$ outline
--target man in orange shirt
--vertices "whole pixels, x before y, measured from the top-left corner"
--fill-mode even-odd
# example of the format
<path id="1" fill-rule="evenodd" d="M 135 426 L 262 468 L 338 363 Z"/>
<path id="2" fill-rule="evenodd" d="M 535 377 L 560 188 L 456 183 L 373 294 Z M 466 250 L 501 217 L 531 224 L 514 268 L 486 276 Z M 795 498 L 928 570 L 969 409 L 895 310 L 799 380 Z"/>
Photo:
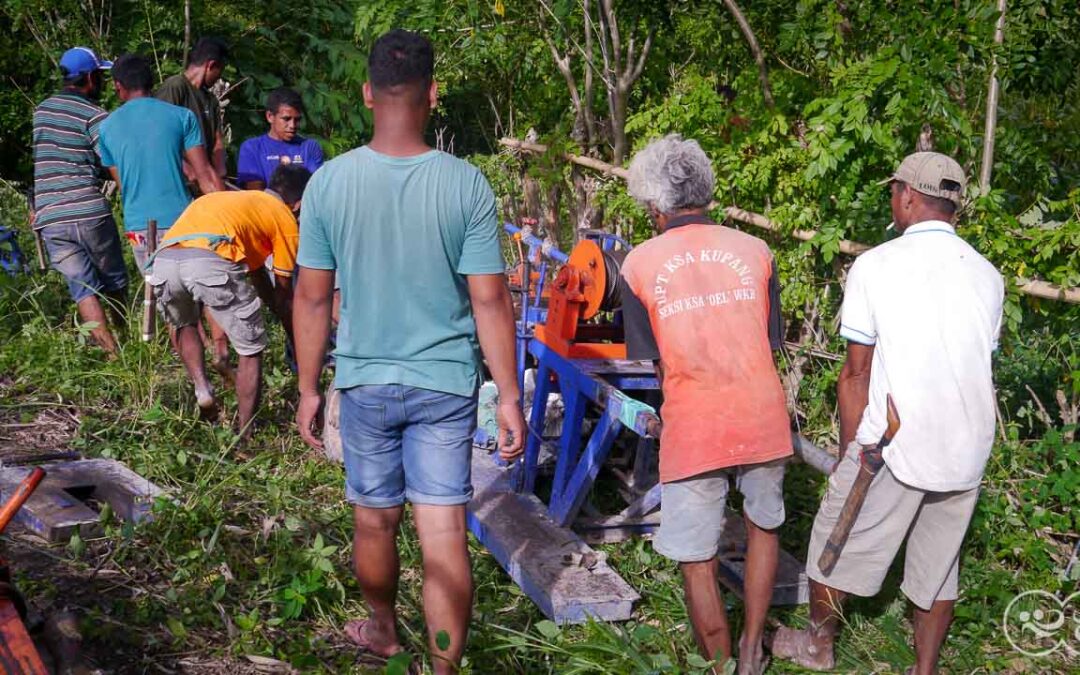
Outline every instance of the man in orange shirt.
<path id="1" fill-rule="evenodd" d="M 239 356 L 236 384 L 238 403 L 238 430 L 245 436 L 259 400 L 261 384 L 261 354 L 268 342 L 261 311 L 263 301 L 270 305 L 291 337 L 291 279 L 295 266 L 299 234 L 296 216 L 310 173 L 304 168 L 292 165 L 279 167 L 271 177 L 270 188 L 265 191 L 237 191 L 206 194 L 193 202 L 167 232 L 153 260 L 151 279 L 162 315 L 175 328 L 178 351 L 195 388 L 197 403 L 204 417 L 213 417 L 218 407 L 206 373 L 203 349 L 198 333 L 199 305 L 203 305 L 218 324 L 222 327 Z M 263 266 L 270 255 L 273 259 L 274 288 Z"/>
<path id="2" fill-rule="evenodd" d="M 731 656 L 731 640 L 718 580 L 718 553 L 730 480 L 743 495 L 747 542 L 744 588 L 745 620 L 739 647 L 739 675 L 763 672 L 762 636 L 775 578 L 779 547 L 777 530 L 785 518 L 783 492 L 784 461 L 793 453 L 785 396 L 772 356 L 782 340 L 778 282 L 773 256 L 763 241 L 712 221 L 706 213 L 713 197 L 714 179 L 709 159 L 696 142 L 672 135 L 652 143 L 635 156 L 629 168 L 629 193 L 646 207 L 660 234 L 630 251 L 622 267 L 623 309 L 629 359 L 654 360 L 664 396 L 660 462 L 663 509 L 654 549 L 680 563 L 688 611 L 697 643 L 707 658 L 723 661 Z"/>

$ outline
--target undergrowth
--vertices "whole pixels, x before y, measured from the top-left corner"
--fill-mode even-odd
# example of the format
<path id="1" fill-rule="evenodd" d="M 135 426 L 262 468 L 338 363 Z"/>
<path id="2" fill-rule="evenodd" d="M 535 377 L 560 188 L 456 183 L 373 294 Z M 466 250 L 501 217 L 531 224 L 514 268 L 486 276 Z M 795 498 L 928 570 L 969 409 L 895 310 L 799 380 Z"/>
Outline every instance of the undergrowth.
<path id="1" fill-rule="evenodd" d="M 120 672 L 145 672 L 150 666 L 195 653 L 241 662 L 246 655 L 268 656 L 309 672 L 378 672 L 383 666 L 361 662 L 341 634 L 343 622 L 364 613 L 349 567 L 351 518 L 343 497 L 342 470 L 305 448 L 291 427 L 296 384 L 281 359 L 281 334 L 276 327 L 265 367 L 266 390 L 254 438 L 242 447 L 228 429 L 199 423 L 188 383 L 162 332 L 149 345 L 138 341 L 132 317 L 117 361 L 107 362 L 72 319 L 73 309 L 57 274 L 0 279 L 0 382 L 4 406 L 32 411 L 40 405 L 68 405 L 78 409 L 81 424 L 71 445 L 87 455 L 117 458 L 170 492 L 156 505 L 154 522 L 135 526 L 107 515 L 103 536 L 52 547 L 50 552 L 87 577 L 109 580 L 109 591 L 81 608 L 86 641 L 108 645 L 119 662 L 100 664 Z M 1067 595 L 1077 584 L 1061 577 L 1080 529 L 1080 444 L 1071 438 L 1076 429 L 1042 419 L 1024 385 L 1037 379 L 1052 388 L 1061 386 L 1065 366 L 1049 357 L 1053 340 L 1033 337 L 998 359 L 1007 435 L 995 449 L 961 563 L 962 596 L 942 660 L 948 672 L 1069 672 L 1078 666 L 1062 652 L 1042 660 L 1024 657 L 1010 648 L 1000 628 L 1006 605 L 1017 593 L 1034 588 Z M 616 570 L 643 595 L 631 622 L 560 627 L 546 620 L 483 548 L 472 541 L 477 594 L 464 673 L 702 673 L 711 665 L 695 653 L 683 604 L 678 570 L 642 539 L 601 547 Z M 849 672 L 901 671 L 913 662 L 909 608 L 899 591 L 896 565 L 880 597 L 852 602 L 838 647 L 839 669 Z M 791 468 L 786 483 L 789 520 L 782 531 L 785 549 L 802 558 L 824 479 L 803 466 Z M 409 524 L 401 535 L 402 577 L 400 596 L 403 638 L 412 654 L 424 654 L 418 543 Z M 826 360 L 808 372 L 807 395 L 828 397 L 838 364 Z M 33 599 L 51 599 L 63 591 L 42 578 L 22 578 L 23 590 Z M 806 607 L 776 609 L 771 616 L 785 623 L 805 623 Z M 816 416 L 806 432 L 821 439 L 832 433 L 827 417 Z M 734 630 L 739 630 L 739 603 L 729 594 Z M 798 672 L 790 665 L 775 661 L 770 672 Z"/>

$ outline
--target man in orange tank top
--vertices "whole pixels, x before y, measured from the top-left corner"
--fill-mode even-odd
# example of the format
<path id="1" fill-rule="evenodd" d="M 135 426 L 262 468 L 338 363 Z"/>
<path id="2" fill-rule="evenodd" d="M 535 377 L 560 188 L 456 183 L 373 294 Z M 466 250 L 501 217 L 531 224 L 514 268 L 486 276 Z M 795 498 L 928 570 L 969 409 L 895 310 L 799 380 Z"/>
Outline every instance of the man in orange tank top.
<path id="1" fill-rule="evenodd" d="M 706 213 L 713 196 L 714 179 L 709 159 L 696 142 L 672 135 L 652 143 L 635 156 L 629 168 L 629 193 L 647 209 L 660 234 L 632 250 L 622 266 L 623 310 L 629 359 L 654 360 L 664 396 L 660 462 L 663 510 L 654 549 L 680 563 L 688 611 L 697 643 L 706 657 L 722 661 L 731 656 L 731 639 L 718 580 L 717 558 L 730 481 L 743 495 L 748 547 L 745 568 L 745 621 L 739 645 L 739 674 L 760 673 L 763 667 L 762 636 L 775 578 L 779 547 L 777 530 L 784 520 L 783 484 L 784 462 L 793 452 L 784 392 L 773 359 L 773 350 L 780 348 L 782 337 L 778 279 L 772 254 L 762 240 L 713 222 Z"/>

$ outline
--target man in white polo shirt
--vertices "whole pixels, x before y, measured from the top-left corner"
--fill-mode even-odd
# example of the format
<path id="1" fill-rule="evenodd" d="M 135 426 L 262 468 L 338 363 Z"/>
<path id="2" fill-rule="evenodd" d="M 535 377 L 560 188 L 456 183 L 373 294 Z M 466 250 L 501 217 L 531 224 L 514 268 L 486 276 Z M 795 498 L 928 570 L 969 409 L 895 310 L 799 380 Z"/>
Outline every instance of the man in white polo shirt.
<path id="1" fill-rule="evenodd" d="M 841 604 L 847 595 L 875 596 L 902 543 L 907 542 L 902 590 L 914 605 L 916 665 L 908 672 L 925 675 L 936 672 L 939 652 L 951 622 L 958 593 L 959 552 L 977 501 L 978 489 L 993 442 L 995 421 L 991 363 L 1000 330 L 1004 287 L 1000 273 L 956 233 L 952 224 L 964 192 L 965 179 L 962 168 L 949 156 L 922 151 L 906 158 L 888 182 L 895 227 L 903 235 L 862 255 L 849 270 L 842 309 L 841 335 L 848 340 L 848 353 L 837 385 L 842 456 L 814 522 L 806 569 L 811 588 L 810 626 L 807 630 L 780 629 L 773 638 L 773 654 L 817 671 L 834 668 L 833 642 L 839 625 Z M 826 576 L 818 567 L 818 560 L 859 471 L 862 449 L 876 445 L 886 428 L 886 395 L 892 396 L 902 423 L 884 454 L 885 466 L 876 475 L 833 571 Z"/>

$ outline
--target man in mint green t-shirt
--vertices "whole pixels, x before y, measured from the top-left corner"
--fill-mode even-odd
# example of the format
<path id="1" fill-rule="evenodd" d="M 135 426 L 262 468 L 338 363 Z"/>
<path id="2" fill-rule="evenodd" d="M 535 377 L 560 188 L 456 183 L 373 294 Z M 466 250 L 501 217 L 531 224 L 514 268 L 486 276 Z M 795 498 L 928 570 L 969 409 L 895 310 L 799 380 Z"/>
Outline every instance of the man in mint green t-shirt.
<path id="1" fill-rule="evenodd" d="M 157 232 L 162 234 L 168 230 L 192 200 L 182 173 L 182 161 L 186 158 L 195 171 L 203 192 L 219 191 L 224 187 L 206 159 L 201 132 L 194 114 L 184 108 L 166 103 L 150 96 L 153 74 L 148 60 L 140 55 L 126 54 L 115 60 L 113 82 L 123 105 L 101 124 L 99 148 L 103 166 L 107 167 L 120 187 L 123 202 L 124 228 L 133 247 L 137 264 L 141 270 L 147 255 L 144 233 L 150 220 L 156 221 Z"/>
<path id="2" fill-rule="evenodd" d="M 463 653 L 471 609 L 472 585 L 466 538 L 465 505 L 471 497 L 471 444 L 476 421 L 481 350 L 499 391 L 499 443 L 504 459 L 520 455 L 525 432 L 515 376 L 513 312 L 500 249 L 495 201 L 490 185 L 476 167 L 426 145 L 423 132 L 436 101 L 432 44 L 420 35 L 396 29 L 376 40 L 369 58 L 369 82 L 364 85 L 364 102 L 375 113 L 372 142 L 328 162 L 311 178 L 302 205 L 298 262 L 301 267 L 294 298 L 294 326 L 301 398 L 296 419 L 302 436 L 311 446 L 320 447 L 311 427 L 322 402 L 317 388 L 329 332 L 335 275 L 342 294 L 337 338 L 335 386 L 341 390 L 340 423 L 346 470 L 346 496 L 355 508 L 354 569 L 370 610 L 370 620 L 349 622 L 344 629 L 352 641 L 377 655 L 389 656 L 401 650 L 396 628 L 397 553 L 395 539 L 406 498 L 411 502 L 426 566 L 438 559 L 441 573 L 424 575 L 425 613 L 435 673 L 454 673 Z M 451 640 L 440 647 L 434 637 L 444 630 Z"/>

